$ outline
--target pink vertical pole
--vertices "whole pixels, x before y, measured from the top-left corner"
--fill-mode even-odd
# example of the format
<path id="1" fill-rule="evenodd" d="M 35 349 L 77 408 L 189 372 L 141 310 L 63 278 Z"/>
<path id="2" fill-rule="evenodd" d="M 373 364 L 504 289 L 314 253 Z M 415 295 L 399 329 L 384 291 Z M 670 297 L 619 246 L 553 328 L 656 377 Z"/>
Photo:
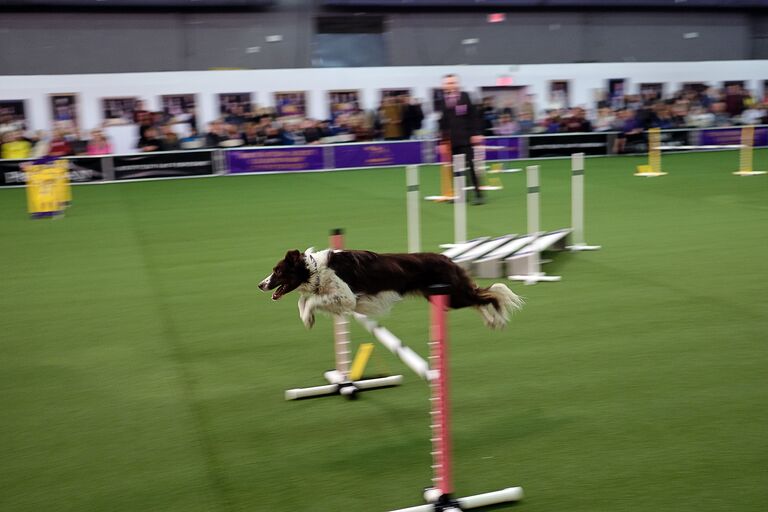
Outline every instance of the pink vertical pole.
<path id="1" fill-rule="evenodd" d="M 330 237 L 330 245 L 333 250 L 342 250 L 344 247 L 344 241 L 343 230 L 339 228 L 331 230 Z"/>
<path id="2" fill-rule="evenodd" d="M 435 286 L 431 291 L 430 301 L 431 305 L 430 359 L 437 372 L 437 379 L 430 382 L 432 411 L 432 446 L 434 475 L 433 480 L 434 488 L 438 489 L 443 496 L 453 493 L 452 476 L 450 421 L 448 380 L 447 321 L 448 296 L 447 291 L 447 286 Z"/>

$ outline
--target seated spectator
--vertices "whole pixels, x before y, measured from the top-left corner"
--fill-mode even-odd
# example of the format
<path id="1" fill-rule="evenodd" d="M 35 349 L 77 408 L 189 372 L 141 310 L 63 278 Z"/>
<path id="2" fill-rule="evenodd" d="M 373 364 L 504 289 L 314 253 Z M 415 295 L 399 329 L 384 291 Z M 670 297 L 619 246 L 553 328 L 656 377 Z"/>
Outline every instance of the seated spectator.
<path id="1" fill-rule="evenodd" d="M 506 136 L 514 135 L 519 132 L 519 128 L 517 123 L 513 119 L 511 115 L 505 113 L 500 116 L 496 125 L 493 130 L 493 135 Z"/>
<path id="2" fill-rule="evenodd" d="M 205 141 L 199 135 L 195 127 L 190 126 L 189 133 L 180 140 L 180 148 L 186 150 L 196 149 L 200 149 L 204 147 Z"/>
<path id="3" fill-rule="evenodd" d="M 285 142 L 282 136 L 281 131 L 276 124 L 270 124 L 266 130 L 265 137 L 263 144 L 266 146 L 275 146 L 284 145 Z"/>
<path id="4" fill-rule="evenodd" d="M 497 130 L 499 122 L 499 117 L 494 106 L 494 98 L 490 97 L 484 97 L 482 104 L 479 109 L 480 115 L 482 119 L 483 133 L 486 136 L 491 136 L 495 133 L 498 134 Z"/>
<path id="5" fill-rule="evenodd" d="M 245 115 L 244 110 L 242 105 L 238 103 L 233 103 L 229 108 L 229 113 L 224 117 L 224 122 L 229 125 L 233 125 L 239 128 L 245 121 Z"/>
<path id="6" fill-rule="evenodd" d="M 617 123 L 619 131 L 616 137 L 614 145 L 614 153 L 619 154 L 624 153 L 628 142 L 637 142 L 643 135 L 643 129 L 638 123 L 632 111 L 628 109 L 623 109 L 619 111 Z"/>
<path id="7" fill-rule="evenodd" d="M 243 141 L 245 146 L 257 146 L 262 145 L 264 138 L 264 134 L 260 127 L 260 123 L 253 122 L 249 122 L 244 125 Z"/>
<path id="8" fill-rule="evenodd" d="M 224 139 L 219 143 L 219 147 L 223 147 L 226 148 L 243 146 L 245 142 L 242 135 L 239 130 L 239 125 L 233 125 L 227 124 L 224 128 L 225 134 Z"/>
<path id="9" fill-rule="evenodd" d="M 88 140 L 83 138 L 77 128 L 75 128 L 70 132 L 65 137 L 69 143 L 72 150 L 73 155 L 87 155 L 87 150 Z"/>
<path id="10" fill-rule="evenodd" d="M 543 131 L 546 133 L 557 133 L 561 131 L 561 119 L 558 110 L 549 110 L 546 117 L 542 123 Z"/>
<path id="11" fill-rule="evenodd" d="M 157 129 L 155 127 L 151 127 L 145 130 L 144 136 L 140 138 L 137 144 L 137 148 L 142 152 L 148 152 L 159 151 L 162 149 L 163 141 L 159 138 Z"/>
<path id="12" fill-rule="evenodd" d="M 54 130 L 54 133 L 49 143 L 48 155 L 56 157 L 70 156 L 74 154 L 74 153 L 69 143 L 65 137 L 65 132 L 59 128 Z"/>
<path id="13" fill-rule="evenodd" d="M 38 130 L 33 138 L 30 142 L 33 142 L 33 145 L 31 157 L 37 159 L 42 158 L 48 155 L 50 146 L 50 136 L 43 130 Z"/>
<path id="14" fill-rule="evenodd" d="M 730 126 L 732 125 L 731 119 L 728 112 L 726 110 L 727 107 L 725 102 L 717 102 L 713 103 L 711 109 L 713 117 L 713 126 L 721 127 Z"/>
<path id="15" fill-rule="evenodd" d="M 724 104 L 722 108 L 724 113 L 729 117 L 735 117 L 741 115 L 745 108 L 745 102 L 746 96 L 745 92 L 740 85 L 729 85 L 726 90 L 726 93 L 723 100 Z M 716 125 L 723 126 L 717 122 L 717 112 L 716 115 Z"/>
<path id="16" fill-rule="evenodd" d="M 704 128 L 713 126 L 714 122 L 714 116 L 712 113 L 708 112 L 701 106 L 697 106 L 691 108 L 687 117 L 686 122 L 687 126 L 692 127 Z"/>
<path id="17" fill-rule="evenodd" d="M 302 123 L 302 130 L 303 134 L 306 144 L 315 144 L 319 143 L 320 139 L 322 138 L 322 134 L 318 126 L 318 122 L 314 120 L 308 119 Z"/>
<path id="18" fill-rule="evenodd" d="M 96 129 L 91 132 L 91 138 L 87 144 L 87 155 L 105 155 L 113 153 L 113 147 L 100 129 Z"/>
<path id="19" fill-rule="evenodd" d="M 406 139 L 411 139 L 422 127 L 424 116 L 423 110 L 421 104 L 418 99 L 405 95 L 403 100 L 405 103 L 405 107 L 402 120 L 403 136 Z M 371 125 L 367 120 L 365 125 Z"/>
<path id="20" fill-rule="evenodd" d="M 586 119 L 584 109 L 577 107 L 570 110 L 569 115 L 562 120 L 562 131 L 574 133 L 587 132 L 592 132 L 592 126 L 590 121 Z"/>
<path id="21" fill-rule="evenodd" d="M 606 107 L 598 108 L 597 116 L 593 124 L 594 130 L 599 132 L 610 131 L 613 129 L 613 125 L 615 120 L 615 117 L 611 109 Z"/>
<path id="22" fill-rule="evenodd" d="M 166 124 L 162 126 L 161 145 L 159 150 L 166 151 L 176 151 L 181 149 L 180 141 L 178 136 L 171 124 Z"/>
<path id="23" fill-rule="evenodd" d="M 2 146 L 0 150 L 0 158 L 5 159 L 23 159 L 31 157 L 32 144 L 23 138 L 21 131 L 16 130 L 7 132 L 3 136 Z"/>
<path id="24" fill-rule="evenodd" d="M 535 129 L 535 123 L 533 119 L 533 114 L 524 109 L 521 109 L 519 117 L 517 121 L 518 125 L 518 133 L 523 134 L 528 134 L 532 133 Z"/>
<path id="25" fill-rule="evenodd" d="M 224 125 L 221 121 L 217 120 L 208 123 L 208 130 L 205 136 L 205 146 L 209 148 L 214 148 L 219 147 L 219 145 L 222 141 L 226 140 L 226 135 Z"/>
<path id="26" fill-rule="evenodd" d="M 740 117 L 742 124 L 746 125 L 765 124 L 766 112 L 766 105 L 762 104 L 754 104 L 742 113 Z"/>

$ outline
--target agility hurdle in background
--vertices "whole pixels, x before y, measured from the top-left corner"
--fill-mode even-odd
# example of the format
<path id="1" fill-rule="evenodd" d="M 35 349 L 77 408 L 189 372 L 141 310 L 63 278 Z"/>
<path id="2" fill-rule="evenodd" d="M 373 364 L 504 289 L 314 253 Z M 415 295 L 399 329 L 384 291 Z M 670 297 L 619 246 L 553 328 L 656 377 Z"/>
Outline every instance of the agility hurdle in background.
<path id="1" fill-rule="evenodd" d="M 466 204 L 462 192 L 454 205 L 454 243 L 440 246 L 447 249 L 444 254 L 466 269 L 471 271 L 476 277 L 495 278 L 503 276 L 501 265 L 505 264 L 510 279 L 521 280 L 531 284 L 542 281 L 558 281 L 560 276 L 548 276 L 541 271 L 540 253 L 549 250 L 559 250 L 568 249 L 572 251 L 598 250 L 600 246 L 586 244 L 585 235 L 584 193 L 584 153 L 576 153 L 571 156 L 571 227 L 544 233 L 540 228 L 540 201 L 539 166 L 528 166 L 527 171 L 527 235 L 510 234 L 494 238 L 482 237 L 467 241 Z M 419 252 L 420 246 L 419 183 L 417 166 L 408 166 L 406 170 L 407 178 L 407 199 L 409 252 Z M 464 155 L 454 155 L 454 190 L 463 191 L 464 175 Z M 572 242 L 567 245 L 569 235 Z"/>
<path id="2" fill-rule="evenodd" d="M 362 344 L 354 363 L 351 359 L 351 344 L 348 318 L 343 315 L 333 315 L 334 339 L 334 352 L 335 368 L 324 373 L 324 377 L 330 384 L 305 388 L 296 388 L 284 391 L 286 400 L 320 397 L 340 394 L 349 398 L 354 398 L 359 391 L 392 387 L 400 385 L 403 379 L 402 375 L 397 375 L 366 379 L 362 379 L 362 372 L 370 352 L 370 348 L 366 349 Z M 342 229 L 333 229 L 330 236 L 330 247 L 335 250 L 341 250 L 344 246 Z"/>
<path id="3" fill-rule="evenodd" d="M 26 176 L 28 212 L 32 218 L 51 218 L 63 215 L 65 210 L 72 202 L 71 186 L 69 180 L 69 161 L 47 157 L 22 166 Z"/>
<path id="4" fill-rule="evenodd" d="M 669 150 L 706 150 L 739 149 L 739 169 L 732 174 L 740 176 L 750 176 L 766 174 L 766 171 L 755 171 L 753 168 L 754 138 L 755 126 L 744 126 L 741 130 L 741 144 L 708 145 L 661 146 L 661 132 L 659 128 L 652 128 L 648 130 L 648 165 L 639 165 L 634 175 L 644 177 L 655 177 L 667 175 L 662 168 L 662 151 Z"/>
<path id="5" fill-rule="evenodd" d="M 452 161 L 451 147 L 448 142 L 441 142 L 438 147 L 438 152 L 441 164 L 440 169 L 440 195 L 430 196 L 425 196 L 425 200 L 437 202 L 452 202 L 458 199 L 456 192 L 455 175 L 455 155 Z M 498 177 L 488 177 L 487 164 L 485 158 L 485 149 L 505 149 L 505 146 L 499 146 L 475 145 L 473 148 L 473 159 L 476 175 L 480 183 L 487 183 L 479 186 L 480 190 L 487 191 L 503 190 L 503 185 Z M 463 190 L 471 190 L 474 188 L 465 186 Z M 492 171 L 493 174 L 498 174 L 505 171 Z"/>

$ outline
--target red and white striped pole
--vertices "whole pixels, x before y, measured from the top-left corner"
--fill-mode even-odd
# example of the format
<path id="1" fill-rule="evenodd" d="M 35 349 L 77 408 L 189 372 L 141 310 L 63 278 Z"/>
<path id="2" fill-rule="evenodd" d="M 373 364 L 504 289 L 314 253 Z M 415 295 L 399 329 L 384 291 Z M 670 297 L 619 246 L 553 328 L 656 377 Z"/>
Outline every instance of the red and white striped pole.
<path id="1" fill-rule="evenodd" d="M 430 379 L 431 401 L 431 431 L 433 466 L 433 489 L 438 492 L 437 501 L 440 505 L 447 505 L 451 504 L 453 490 L 452 471 L 450 418 L 449 379 L 447 339 L 447 310 L 449 305 L 448 286 L 444 285 L 437 285 L 430 288 L 431 317 L 430 330 L 430 365 L 435 371 L 436 378 Z"/>

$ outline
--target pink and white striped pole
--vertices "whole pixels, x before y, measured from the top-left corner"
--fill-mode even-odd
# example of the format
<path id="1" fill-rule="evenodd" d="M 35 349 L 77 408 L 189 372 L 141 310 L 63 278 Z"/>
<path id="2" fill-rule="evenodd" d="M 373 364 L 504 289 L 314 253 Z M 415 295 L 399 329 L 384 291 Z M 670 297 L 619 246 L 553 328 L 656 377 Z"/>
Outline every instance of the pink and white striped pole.
<path id="1" fill-rule="evenodd" d="M 433 487 L 440 493 L 439 502 L 449 504 L 453 492 L 451 446 L 450 417 L 449 406 L 450 402 L 448 385 L 449 379 L 447 339 L 447 310 L 449 305 L 448 286 L 444 285 L 437 285 L 430 288 L 431 317 L 430 330 L 430 365 L 436 372 L 437 378 L 430 381 L 431 399 L 431 432 L 433 463 Z"/>

